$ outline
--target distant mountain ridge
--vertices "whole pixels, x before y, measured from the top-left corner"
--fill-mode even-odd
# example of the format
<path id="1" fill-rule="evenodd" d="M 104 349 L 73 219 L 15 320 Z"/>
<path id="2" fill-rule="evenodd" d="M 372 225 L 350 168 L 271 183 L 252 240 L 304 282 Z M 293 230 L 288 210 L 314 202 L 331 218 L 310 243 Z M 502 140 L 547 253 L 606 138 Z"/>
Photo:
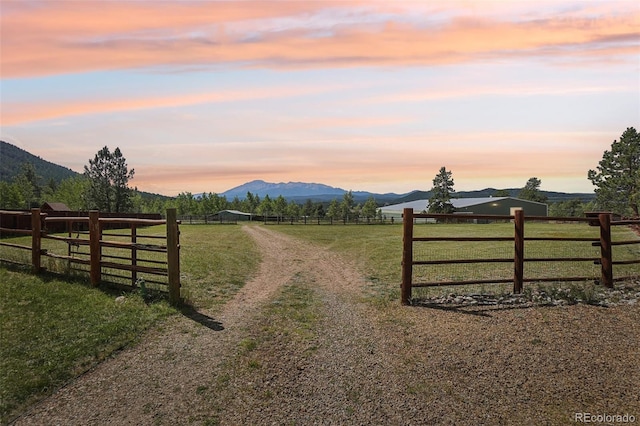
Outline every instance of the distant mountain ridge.
<path id="1" fill-rule="evenodd" d="M 238 198 L 243 200 L 249 192 L 262 198 L 267 195 L 271 198 L 275 198 L 281 195 L 287 200 L 302 201 L 309 199 L 313 201 L 327 202 L 337 198 L 341 198 L 347 191 L 341 188 L 332 187 L 324 184 L 299 182 L 272 183 L 261 180 L 254 180 L 228 190 L 220 194 L 228 199 Z M 431 195 L 430 191 L 416 190 L 405 194 L 387 193 L 382 194 L 363 191 L 352 191 L 355 202 L 361 202 L 373 196 L 378 204 L 394 204 L 423 199 L 428 199 Z M 540 191 L 547 197 L 549 202 L 556 202 L 577 199 L 583 202 L 587 202 L 596 198 L 594 193 L 567 193 L 548 191 Z M 480 190 L 455 192 L 455 198 L 474 198 L 494 196 L 499 190 L 494 188 L 488 188 Z M 511 197 L 517 197 L 522 188 L 504 189 Z"/>
<path id="2" fill-rule="evenodd" d="M 235 198 L 244 199 L 248 192 L 263 198 L 267 195 L 271 198 L 276 198 L 281 195 L 288 200 L 299 201 L 304 201 L 308 199 L 315 201 L 329 201 L 342 198 L 347 191 L 346 190 L 319 183 L 293 182 L 288 182 L 272 183 L 261 180 L 254 180 L 228 190 L 220 194 L 229 199 Z M 401 196 L 398 194 L 376 194 L 364 191 L 352 191 L 355 201 L 359 202 L 365 200 L 373 195 L 379 203 L 382 200 L 393 200 Z"/>
<path id="3" fill-rule="evenodd" d="M 0 140 L 0 181 L 10 181 L 21 173 L 23 163 L 29 163 L 33 165 L 37 175 L 42 179 L 43 184 L 52 179 L 58 183 L 65 179 L 79 175 L 78 173 L 70 169 L 45 160 L 7 142 Z"/>

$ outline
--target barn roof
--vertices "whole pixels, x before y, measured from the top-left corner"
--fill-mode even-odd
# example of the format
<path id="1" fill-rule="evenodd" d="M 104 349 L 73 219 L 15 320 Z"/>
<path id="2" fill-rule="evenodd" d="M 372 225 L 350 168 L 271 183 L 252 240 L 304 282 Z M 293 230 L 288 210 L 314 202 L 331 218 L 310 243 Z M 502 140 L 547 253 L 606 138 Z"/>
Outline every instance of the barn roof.
<path id="1" fill-rule="evenodd" d="M 231 214 L 247 216 L 251 216 L 251 214 L 249 213 L 243 212 L 236 210 L 232 210 L 226 209 L 228 210 L 223 210 L 217 213 L 219 214 L 223 213 L 227 213 Z"/>
<path id="2" fill-rule="evenodd" d="M 511 197 L 481 197 L 479 198 L 454 198 L 450 200 L 451 203 L 455 209 L 467 208 L 470 207 L 504 200 L 510 198 L 528 203 L 545 204 Z M 417 213 L 428 210 L 429 200 L 427 199 L 422 199 L 398 204 L 385 206 L 381 208 L 381 212 L 401 212 L 405 208 L 412 208 Z"/>
<path id="3" fill-rule="evenodd" d="M 45 202 L 41 207 L 42 210 L 57 211 L 70 211 L 70 209 L 66 204 L 59 202 Z"/>

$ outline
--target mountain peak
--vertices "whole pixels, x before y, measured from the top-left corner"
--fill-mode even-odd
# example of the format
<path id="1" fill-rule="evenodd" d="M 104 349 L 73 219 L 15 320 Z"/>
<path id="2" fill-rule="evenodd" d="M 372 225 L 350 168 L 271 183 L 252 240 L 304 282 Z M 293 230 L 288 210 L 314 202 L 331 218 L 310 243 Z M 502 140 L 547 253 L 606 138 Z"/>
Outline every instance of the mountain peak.
<path id="1" fill-rule="evenodd" d="M 343 189 L 333 187 L 323 184 L 299 182 L 281 182 L 277 183 L 267 182 L 263 180 L 254 180 L 230 189 L 220 194 L 230 198 L 244 198 L 248 192 L 261 197 L 268 195 L 273 198 L 281 195 L 286 198 L 290 198 L 306 196 L 311 197 L 321 195 L 329 195 L 342 196 L 346 191 Z"/>

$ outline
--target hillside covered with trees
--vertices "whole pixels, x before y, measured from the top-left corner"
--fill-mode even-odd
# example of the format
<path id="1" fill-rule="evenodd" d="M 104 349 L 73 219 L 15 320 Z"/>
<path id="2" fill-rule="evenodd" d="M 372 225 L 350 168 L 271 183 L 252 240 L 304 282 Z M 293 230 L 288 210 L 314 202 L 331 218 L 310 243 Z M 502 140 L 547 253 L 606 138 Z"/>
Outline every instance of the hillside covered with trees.
<path id="1" fill-rule="evenodd" d="M 32 164 L 42 184 L 45 184 L 52 180 L 58 183 L 65 179 L 79 176 L 79 174 L 70 169 L 45 160 L 5 141 L 0 141 L 0 177 L 0 181 L 10 181 L 18 177 L 22 171 L 22 164 L 27 163 Z"/>

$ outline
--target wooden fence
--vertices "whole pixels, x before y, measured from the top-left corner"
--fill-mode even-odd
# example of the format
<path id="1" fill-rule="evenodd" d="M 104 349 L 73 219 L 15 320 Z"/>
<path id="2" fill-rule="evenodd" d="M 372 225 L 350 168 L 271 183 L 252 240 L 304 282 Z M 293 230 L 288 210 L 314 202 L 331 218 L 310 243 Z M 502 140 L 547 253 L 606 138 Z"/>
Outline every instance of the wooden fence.
<path id="1" fill-rule="evenodd" d="M 102 217 L 98 211 L 90 211 L 88 216 L 66 217 L 49 217 L 39 209 L 32 209 L 31 212 L 0 211 L 5 220 L 1 223 L 24 223 L 24 216 L 31 216 L 31 225 L 28 230 L 23 227 L 0 227 L 0 236 L 31 236 L 31 244 L 27 245 L 0 239 L 0 246 L 31 251 L 31 267 L 36 274 L 43 269 L 42 257 L 66 261 L 69 268 L 89 273 L 91 285 L 96 286 L 111 279 L 124 279 L 130 282 L 131 287 L 138 286 L 140 274 L 165 277 L 166 281 L 161 281 L 150 278 L 143 279 L 155 288 L 167 290 L 171 304 L 180 304 L 180 288 L 179 223 L 176 219 L 176 209 L 168 209 L 166 220 Z M 55 253 L 42 247 L 42 242 L 47 239 L 66 243 L 67 249 L 65 254 Z M 166 224 L 166 235 L 145 235 L 138 232 L 139 228 Z M 66 231 L 62 235 L 48 232 L 47 228 L 60 229 L 60 223 L 64 223 Z M 145 252 L 161 254 L 159 258 L 151 259 L 140 255 Z M 127 276 L 116 274 L 111 271 L 127 271 Z M 88 266 L 88 270 L 72 268 L 78 265 Z M 129 233 L 123 233 L 122 229 L 128 229 Z M 129 254 L 121 255 L 122 250 Z M 88 251 L 81 250 L 88 247 Z"/>
<path id="2" fill-rule="evenodd" d="M 640 259 L 613 261 L 613 247 L 623 245 L 640 244 L 640 240 L 622 241 L 612 241 L 610 227 L 624 225 L 640 225 L 640 220 L 626 220 L 612 221 L 612 213 L 588 213 L 586 218 L 566 218 L 531 216 L 525 217 L 523 210 L 516 210 L 514 216 L 442 214 L 415 214 L 411 208 L 403 210 L 403 241 L 401 303 L 405 305 L 410 303 L 413 287 L 451 286 L 457 285 L 513 283 L 513 293 L 522 293 L 524 282 L 543 282 L 584 281 L 593 277 L 551 277 L 537 278 L 524 276 L 524 262 L 592 262 L 600 265 L 601 275 L 599 282 L 608 287 L 613 287 L 614 280 L 626 279 L 630 277 L 618 277 L 614 279 L 613 266 L 618 265 L 640 264 Z M 414 243 L 428 241 L 480 242 L 501 241 L 514 241 L 514 258 L 453 259 L 439 260 L 414 260 L 413 250 Z M 514 237 L 414 237 L 414 224 L 416 217 L 441 221 L 479 220 L 490 221 L 512 221 L 514 225 Z M 456 281 L 413 282 L 413 265 L 448 265 L 464 263 L 513 263 L 513 279 L 491 279 Z M 596 258 L 592 257 L 571 257 L 529 258 L 524 255 L 525 241 L 575 241 L 590 242 L 595 247 L 600 247 L 600 256 Z M 597 226 L 601 229 L 599 238 L 569 237 L 525 237 L 525 221 L 587 222 L 590 226 Z"/>

